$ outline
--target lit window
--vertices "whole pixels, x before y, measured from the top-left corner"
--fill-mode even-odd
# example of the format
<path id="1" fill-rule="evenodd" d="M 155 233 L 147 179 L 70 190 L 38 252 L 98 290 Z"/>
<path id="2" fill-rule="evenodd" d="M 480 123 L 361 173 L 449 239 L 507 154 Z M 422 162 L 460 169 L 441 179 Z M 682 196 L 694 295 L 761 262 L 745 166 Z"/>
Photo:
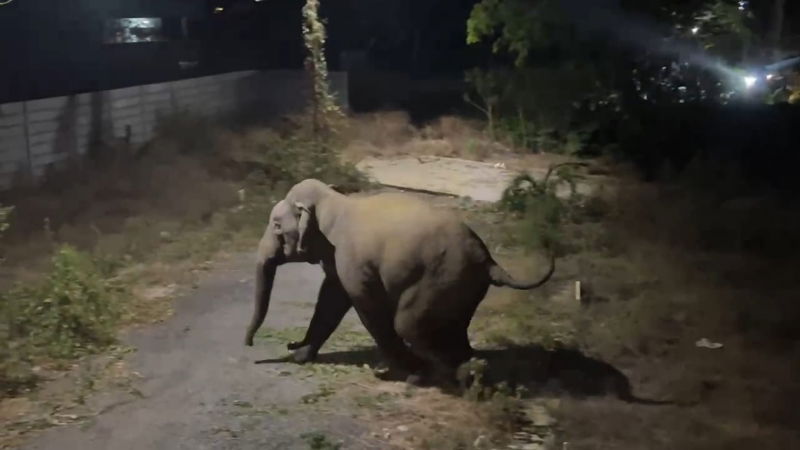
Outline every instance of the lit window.
<path id="1" fill-rule="evenodd" d="M 119 19 L 110 19 L 105 22 L 104 33 L 104 43 L 109 44 L 137 43 L 166 41 L 167 39 L 163 32 L 162 22 L 162 18 L 123 18 Z"/>

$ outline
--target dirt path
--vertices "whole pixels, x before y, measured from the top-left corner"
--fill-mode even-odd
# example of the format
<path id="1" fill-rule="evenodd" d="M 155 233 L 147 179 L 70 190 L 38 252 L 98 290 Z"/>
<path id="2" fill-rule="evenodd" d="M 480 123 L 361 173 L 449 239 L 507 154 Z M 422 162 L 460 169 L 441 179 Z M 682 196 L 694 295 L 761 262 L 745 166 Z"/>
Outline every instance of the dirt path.
<path id="1" fill-rule="evenodd" d="M 253 278 L 253 254 L 239 254 L 209 272 L 194 291 L 177 302 L 175 314 L 163 324 L 134 331 L 125 340 L 139 350 L 130 357 L 130 366 L 143 377 L 136 387 L 144 396 L 139 400 L 124 396 L 103 400 L 108 404 L 123 403 L 82 426 L 67 426 L 50 429 L 33 440 L 24 448 L 39 449 L 83 450 L 87 448 L 106 449 L 280 449 L 309 448 L 300 436 L 305 432 L 317 431 L 344 442 L 346 448 L 383 448 L 360 439 L 363 429 L 351 415 L 292 413 L 291 408 L 299 404 L 303 397 L 318 388 L 319 381 L 285 376 L 294 369 L 288 364 L 255 365 L 255 360 L 283 356 L 286 350 L 281 345 L 262 342 L 251 349 L 241 343 L 252 306 Z M 320 267 L 303 264 L 291 264 L 280 268 L 276 280 L 272 304 L 265 326 L 271 329 L 307 326 L 322 276 Z M 352 311 L 346 320 L 360 327 Z"/>

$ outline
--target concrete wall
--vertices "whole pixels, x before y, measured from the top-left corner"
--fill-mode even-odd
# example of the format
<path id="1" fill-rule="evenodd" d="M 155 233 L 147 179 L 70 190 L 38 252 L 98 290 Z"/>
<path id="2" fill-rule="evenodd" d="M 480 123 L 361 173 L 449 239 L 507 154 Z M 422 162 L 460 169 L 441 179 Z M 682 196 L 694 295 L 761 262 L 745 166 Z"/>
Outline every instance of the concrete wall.
<path id="1" fill-rule="evenodd" d="M 308 84 L 304 73 L 297 71 L 242 71 L 211 76 L 111 90 L 11 103 L 0 104 L 0 189 L 7 189 L 21 180 L 40 180 L 46 172 L 66 163 L 72 157 L 81 157 L 89 151 L 92 142 L 112 138 L 126 139 L 133 144 L 142 144 L 152 138 L 160 117 L 183 111 L 210 117 L 252 116 L 271 117 L 298 111 L 305 106 L 308 98 Z M 332 72 L 330 76 L 332 88 L 344 109 L 349 107 L 346 73 Z"/>

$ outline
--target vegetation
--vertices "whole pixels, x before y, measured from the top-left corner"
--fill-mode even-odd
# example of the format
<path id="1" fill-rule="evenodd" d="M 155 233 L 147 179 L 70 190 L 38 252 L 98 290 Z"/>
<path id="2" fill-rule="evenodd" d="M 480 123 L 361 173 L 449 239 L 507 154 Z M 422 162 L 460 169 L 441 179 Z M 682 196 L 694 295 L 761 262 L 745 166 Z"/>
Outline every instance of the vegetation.
<path id="1" fill-rule="evenodd" d="M 303 26 L 302 30 L 306 47 L 309 54 L 306 60 L 305 67 L 311 79 L 312 87 L 312 95 L 310 99 L 313 130 L 315 136 L 321 133 L 327 133 L 331 131 L 335 121 L 342 118 L 342 113 L 329 89 L 327 63 L 325 57 L 326 30 L 323 22 L 319 17 L 319 0 L 307 0 L 303 10 Z"/>
<path id="2" fill-rule="evenodd" d="M 520 238 L 530 248 L 541 248 L 553 252 L 562 252 L 564 244 L 561 229 L 562 224 L 570 212 L 572 207 L 580 201 L 576 188 L 579 175 L 569 168 L 583 165 L 580 163 L 562 163 L 549 168 L 544 178 L 540 182 L 526 172 L 514 178 L 504 192 L 499 204 L 501 209 L 520 214 L 524 217 L 520 232 Z M 565 184 L 570 188 L 570 195 L 567 201 L 560 199 L 557 194 L 558 187 Z"/>
<path id="3" fill-rule="evenodd" d="M 341 443 L 331 441 L 324 433 L 318 432 L 308 432 L 310 433 L 305 433 L 300 437 L 307 443 L 309 450 L 337 450 L 343 448 Z"/>
<path id="4" fill-rule="evenodd" d="M 661 117 L 661 122 L 678 122 L 680 115 L 709 104 L 724 104 L 737 99 L 750 101 L 789 102 L 793 94 L 791 86 L 772 87 L 763 96 L 746 91 L 742 79 L 746 73 L 742 67 L 761 64 L 773 57 L 780 43 L 774 31 L 781 26 L 783 4 L 777 1 L 774 10 L 731 0 L 703 0 L 692 2 L 622 2 L 619 8 L 602 9 L 589 2 L 563 2 L 552 0 L 483 0 L 475 5 L 467 22 L 467 43 L 490 42 L 501 63 L 488 70 L 471 70 L 465 77 L 473 92 L 467 100 L 487 117 L 490 136 L 498 136 L 517 147 L 531 150 L 580 155 L 622 150 L 622 154 L 641 163 L 643 159 L 634 154 L 655 145 L 643 142 L 650 135 L 664 135 L 656 123 L 641 123 L 642 109 L 680 106 L 682 110 L 670 118 Z M 623 134 L 633 132 L 639 136 L 635 142 L 623 139 Z M 510 64 L 502 66 L 504 57 L 510 57 Z"/>
<path id="5" fill-rule="evenodd" d="M 114 343 L 116 338 L 116 326 L 121 316 L 126 296 L 125 289 L 119 286 L 104 273 L 90 256 L 67 245 L 60 248 L 53 257 L 51 270 L 45 281 L 33 286 L 19 286 L 3 294 L 0 312 L 3 322 L 0 328 L 0 339 L 3 343 L 2 354 L 0 361 L 0 384 L 4 394 L 13 393 L 20 388 L 27 386 L 33 381 L 32 366 L 35 360 L 48 359 L 64 360 L 99 351 Z"/>

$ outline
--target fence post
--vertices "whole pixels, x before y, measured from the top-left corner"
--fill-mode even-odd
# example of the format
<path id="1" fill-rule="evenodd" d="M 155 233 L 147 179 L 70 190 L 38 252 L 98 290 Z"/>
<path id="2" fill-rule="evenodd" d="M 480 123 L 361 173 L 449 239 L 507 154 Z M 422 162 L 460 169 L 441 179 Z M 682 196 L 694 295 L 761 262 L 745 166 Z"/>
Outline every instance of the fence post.
<path id="1" fill-rule="evenodd" d="M 32 185 L 34 181 L 35 177 L 30 145 L 30 135 L 28 115 L 27 105 L 28 101 L 22 101 L 23 107 L 23 123 L 25 147 L 26 156 L 28 173 L 27 180 L 24 180 L 24 183 L 28 185 Z"/>

